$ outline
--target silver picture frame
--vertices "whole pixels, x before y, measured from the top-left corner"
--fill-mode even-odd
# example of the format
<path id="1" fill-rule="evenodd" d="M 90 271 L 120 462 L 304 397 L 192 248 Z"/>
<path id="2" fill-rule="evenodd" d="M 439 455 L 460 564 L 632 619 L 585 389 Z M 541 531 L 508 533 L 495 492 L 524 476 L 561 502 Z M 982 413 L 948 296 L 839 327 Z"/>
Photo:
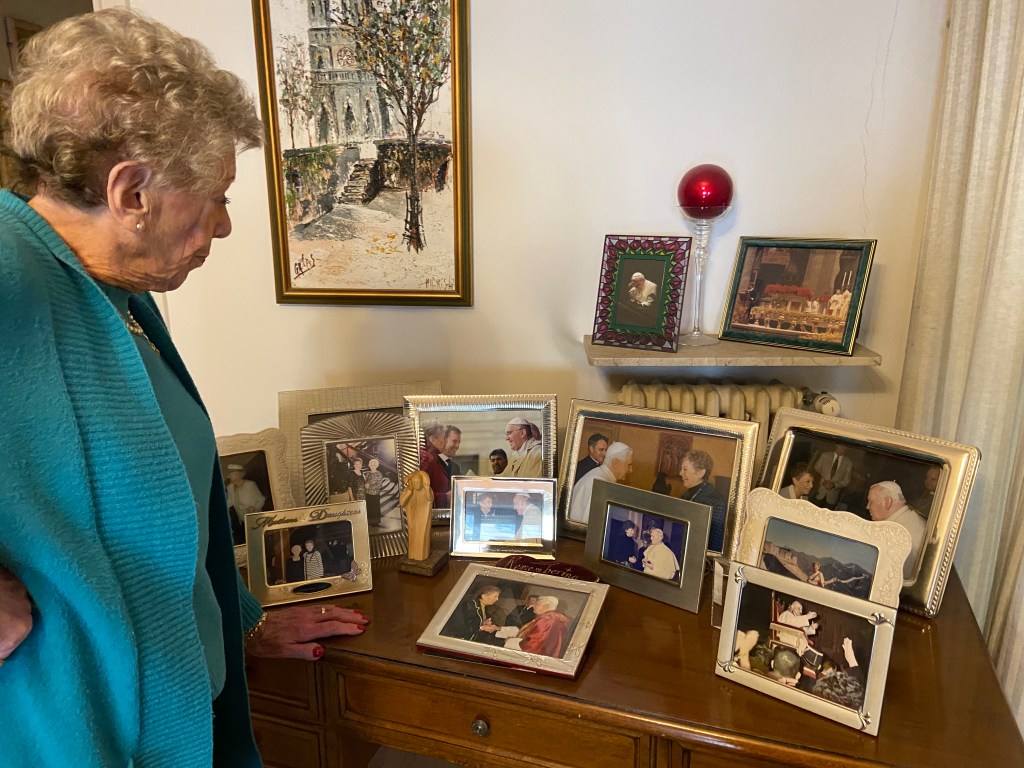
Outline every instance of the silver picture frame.
<path id="1" fill-rule="evenodd" d="M 733 562 L 730 569 L 715 674 L 873 736 L 878 734 L 897 609 L 846 595 L 834 593 L 744 564 Z M 832 640 L 801 650 L 791 645 L 794 633 L 799 639 L 804 633 L 776 620 L 772 613 L 780 598 L 784 606 L 798 600 L 815 614 L 817 623 L 832 628 Z M 760 651 L 765 646 L 774 654 L 772 662 L 781 661 L 780 654 L 789 654 L 799 674 L 795 684 L 782 670 L 782 663 L 769 670 L 756 662 L 765 657 Z M 850 656 L 843 658 L 847 638 L 854 665 L 849 664 Z M 821 659 L 828 659 L 836 668 L 830 669 Z M 753 647 L 746 638 L 758 640 Z M 815 671 L 808 665 L 820 665 Z M 801 685 L 802 680 L 812 684 Z"/>
<path id="2" fill-rule="evenodd" d="M 612 483 L 597 481 L 594 485 L 592 515 L 584 548 L 584 565 L 592 570 L 606 583 L 694 613 L 699 607 L 711 511 L 709 506 Z M 646 531 L 660 530 L 662 539 L 657 545 L 663 554 L 657 559 L 645 557 L 639 547 L 630 558 L 627 549 L 641 542 L 627 535 L 630 528 L 641 538 Z M 625 550 L 618 547 L 622 541 L 627 545 Z M 668 574 L 668 568 L 674 568 L 675 573 Z M 604 510 L 595 518 L 593 513 Z"/>
<path id="3" fill-rule="evenodd" d="M 554 478 L 557 438 L 557 397 L 553 394 L 503 394 L 499 395 L 406 395 L 405 400 L 405 415 L 413 420 L 424 463 L 430 460 L 424 457 L 427 451 L 424 429 L 433 424 L 447 428 L 453 426 L 461 430 L 461 443 L 458 454 L 452 458 L 459 464 L 459 470 L 450 473 L 483 476 Z M 518 456 L 511 440 L 522 438 L 522 432 L 507 438 L 507 424 L 514 419 L 527 420 L 541 437 L 529 438 Z M 447 519 L 450 515 L 450 485 L 447 491 L 439 493 L 432 483 L 435 499 L 435 519 Z M 496 472 L 488 457 L 495 452 L 504 453 L 507 464 L 502 473 Z M 521 475 L 517 470 L 517 464 L 531 469 Z M 539 440 L 539 448 L 534 444 L 533 440 Z M 421 467 L 430 474 L 429 467 Z"/>
<path id="4" fill-rule="evenodd" d="M 292 483 L 293 497 L 300 503 L 304 503 L 304 496 L 300 429 L 318 420 L 358 412 L 390 411 L 400 415 L 404 404 L 403 396 L 407 394 L 441 394 L 440 380 L 422 380 L 410 382 L 284 391 L 278 392 L 278 412 L 279 426 L 286 439 L 288 470 Z"/>
<path id="5" fill-rule="evenodd" d="M 418 469 L 416 440 L 411 421 L 398 414 L 371 411 L 331 417 L 316 422 L 300 429 L 305 497 L 309 505 L 322 505 L 331 502 L 328 449 L 343 444 L 353 449 L 357 456 L 369 450 L 364 457 L 367 467 L 369 458 L 377 448 L 389 455 L 393 452 L 394 462 L 385 467 L 385 487 L 382 491 L 380 523 L 369 527 L 371 557 L 377 558 L 403 554 L 408 548 L 407 518 L 399 503 L 400 493 L 406 478 Z"/>
<path id="6" fill-rule="evenodd" d="M 900 603 L 901 608 L 930 618 L 939 611 L 952 566 L 955 550 L 980 460 L 980 451 L 975 447 L 942 439 L 796 409 L 783 408 L 778 411 L 768 442 L 765 462 L 758 485 L 778 491 L 788 482 L 786 476 L 798 462 L 837 445 L 844 446 L 853 463 L 852 480 L 837 497 L 836 505 L 867 517 L 866 498 L 871 486 L 878 481 L 894 481 L 900 486 L 911 508 L 928 506 L 928 510 L 919 510 L 925 522 L 908 559 Z M 936 486 L 925 501 L 916 501 L 914 488 L 925 488 L 929 472 Z"/>
<path id="7" fill-rule="evenodd" d="M 812 583 L 814 570 L 803 567 L 805 562 L 818 561 L 820 587 L 837 591 L 854 589 L 863 599 L 897 608 L 903 584 L 903 564 L 911 548 L 910 533 L 897 523 L 868 521 L 847 512 L 837 512 L 817 507 L 806 500 L 784 498 L 767 488 L 754 488 L 747 497 L 746 519 L 740 538 L 736 561 L 764 569 L 768 556 L 795 578 Z M 822 565 L 827 559 L 834 562 L 833 570 L 829 570 L 829 563 Z"/>
<path id="8" fill-rule="evenodd" d="M 251 513 L 246 516 L 246 545 L 248 565 L 249 588 L 263 606 L 277 605 L 372 590 L 370 544 L 364 502 L 347 502 L 342 504 L 321 505 L 264 513 Z M 299 558 L 295 559 L 294 547 L 299 547 Z"/>
<path id="9" fill-rule="evenodd" d="M 451 555 L 458 556 L 500 558 L 515 554 L 524 554 L 539 559 L 553 559 L 555 547 L 556 515 L 556 481 L 550 478 L 545 479 L 457 476 L 452 479 Z"/>
<path id="10" fill-rule="evenodd" d="M 701 452 L 708 460 L 715 456 L 710 477 L 706 469 L 702 470 L 708 494 L 688 500 L 720 507 L 712 513 L 712 525 L 707 554 L 734 557 L 743 520 L 746 496 L 752 484 L 757 447 L 758 423 L 574 399 L 571 404 L 559 478 L 559 511 L 560 533 L 568 537 L 586 540 L 588 523 L 580 520 L 581 502 L 573 507 L 577 466 L 588 457 L 588 439 L 595 435 L 605 435 L 607 444 L 621 441 L 633 449 L 632 470 L 619 484 L 649 490 L 661 479 L 665 495 L 680 497 L 687 490 L 678 473 L 688 451 Z"/>
<path id="11" fill-rule="evenodd" d="M 229 467 L 235 465 L 242 466 L 246 473 L 243 477 L 250 483 L 254 483 L 264 500 L 258 511 L 272 511 L 296 507 L 288 465 L 286 439 L 280 429 L 269 428 L 256 433 L 244 433 L 217 437 L 216 441 L 222 474 L 227 488 L 231 481 Z M 229 513 L 231 517 L 236 564 L 243 565 L 246 560 L 244 512 L 231 512 L 231 495 L 229 492 Z"/>
<path id="12" fill-rule="evenodd" d="M 573 679 L 578 675 L 587 647 L 609 587 L 605 584 L 470 563 L 466 568 L 418 640 L 417 647 L 423 650 Z M 514 612 L 529 608 L 531 596 L 537 600 L 552 596 L 558 603 L 552 610 L 561 614 L 559 631 L 545 633 L 548 640 L 542 648 L 531 644 L 530 624 L 538 630 L 544 629 L 538 609 L 534 619 L 519 624 L 506 618 Z M 493 589 L 498 589 L 499 598 L 494 604 L 499 631 L 483 632 L 474 603 L 480 594 Z M 469 622 L 459 622 L 461 613 L 468 613 Z M 523 645 L 536 650 L 523 650 Z"/>

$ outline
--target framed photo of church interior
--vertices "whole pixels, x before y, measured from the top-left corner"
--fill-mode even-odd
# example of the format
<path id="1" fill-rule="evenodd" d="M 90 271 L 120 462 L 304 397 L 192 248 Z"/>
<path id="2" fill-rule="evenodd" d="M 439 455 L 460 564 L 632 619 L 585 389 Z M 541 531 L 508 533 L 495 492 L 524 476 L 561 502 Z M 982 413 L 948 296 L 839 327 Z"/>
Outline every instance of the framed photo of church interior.
<path id="1" fill-rule="evenodd" d="M 678 347 L 678 333 L 690 253 L 691 237 L 608 235 L 605 239 L 592 340 L 593 344 L 676 352 Z"/>
<path id="2" fill-rule="evenodd" d="M 470 563 L 416 643 L 421 650 L 570 678 L 576 678 L 609 587 L 605 584 Z"/>
<path id="3" fill-rule="evenodd" d="M 246 543 L 248 559 L 249 588 L 264 606 L 308 600 L 370 590 L 372 586 L 370 548 L 365 508 L 362 502 L 341 503 L 246 515 Z"/>
<path id="4" fill-rule="evenodd" d="M 897 523 L 869 521 L 848 512 L 837 512 L 817 507 L 808 501 L 784 498 L 767 488 L 754 488 L 747 497 L 746 519 L 740 538 L 737 561 L 823 588 L 896 608 L 903 585 L 903 565 L 911 547 L 910 533 Z"/>
<path id="5" fill-rule="evenodd" d="M 896 608 L 825 590 L 734 561 L 730 571 L 715 673 L 756 690 L 876 737 L 878 731 L 893 639 Z"/>
<path id="6" fill-rule="evenodd" d="M 328 418 L 362 412 L 385 412 L 401 415 L 405 394 L 441 394 L 441 387 L 439 379 L 385 384 L 284 391 L 278 393 L 278 409 L 279 427 L 284 434 L 287 446 L 288 471 L 292 481 L 293 497 L 303 504 L 304 494 L 300 439 L 300 429 L 313 423 Z"/>
<path id="7" fill-rule="evenodd" d="M 556 494 L 554 479 L 527 479 L 495 477 L 456 476 L 452 478 L 452 492 L 451 555 L 500 558 L 513 554 L 524 554 L 540 559 L 554 559 Z"/>
<path id="8" fill-rule="evenodd" d="M 604 582 L 695 613 L 699 606 L 711 511 L 709 506 L 600 480 L 594 483 L 591 522 L 588 528 L 584 554 L 584 565 L 593 570 Z"/>
<path id="9" fill-rule="evenodd" d="M 257 433 L 216 437 L 221 472 L 227 495 L 236 562 L 243 565 L 246 559 L 245 540 L 245 515 L 254 512 L 267 512 L 295 507 L 286 458 L 286 445 L 283 433 L 279 429 L 270 428 Z"/>
<path id="10" fill-rule="evenodd" d="M 344 501 L 359 502 L 366 510 L 372 557 L 377 558 L 405 553 L 408 544 L 405 514 L 399 504 L 400 491 L 405 478 L 417 469 L 417 448 L 412 423 L 402 415 L 377 412 L 366 412 L 326 418 L 300 429 L 306 502 L 313 505 Z"/>
<path id="11" fill-rule="evenodd" d="M 518 478 L 553 478 L 557 428 L 556 396 L 552 394 L 506 394 L 500 395 L 406 396 L 405 415 L 413 420 L 420 449 L 420 468 L 430 476 L 435 509 L 447 511 L 434 516 L 446 518 L 452 506 L 451 477 L 461 475 L 488 477 L 495 476 Z"/>
<path id="12" fill-rule="evenodd" d="M 445 0 L 415 4 L 416 13 L 404 12 L 409 4 L 313 2 L 302 0 L 253 0 L 257 66 L 264 123 L 277 299 L 279 303 L 463 306 L 472 305 L 469 119 L 468 0 Z"/>
<path id="13" fill-rule="evenodd" d="M 870 240 L 776 239 L 741 237 L 720 336 L 724 339 L 847 355 L 853 352 L 876 241 Z"/>
<path id="14" fill-rule="evenodd" d="M 577 400 L 572 400 L 559 476 L 559 532 L 571 538 L 586 539 L 592 506 L 592 487 L 598 479 L 707 505 L 712 509 L 707 552 L 734 556 L 748 490 L 752 486 L 758 427 L 758 423 L 653 409 Z"/>
<path id="15" fill-rule="evenodd" d="M 865 519 L 888 520 L 901 524 L 911 534 L 911 550 L 904 564 L 904 583 L 899 607 L 930 617 L 939 611 L 981 454 L 974 446 L 795 409 L 781 408 L 776 415 L 768 442 L 760 485 L 779 492 L 792 484 L 792 476 L 809 469 L 813 481 L 807 498 L 815 505 L 850 512 Z M 830 487 L 826 487 L 825 478 L 831 477 Z"/>

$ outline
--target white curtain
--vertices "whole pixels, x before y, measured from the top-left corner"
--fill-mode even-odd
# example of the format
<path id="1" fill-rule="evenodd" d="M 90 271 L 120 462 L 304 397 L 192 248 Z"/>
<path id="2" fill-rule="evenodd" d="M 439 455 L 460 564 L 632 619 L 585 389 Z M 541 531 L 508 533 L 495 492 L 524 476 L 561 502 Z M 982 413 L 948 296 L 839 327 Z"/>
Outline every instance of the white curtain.
<path id="1" fill-rule="evenodd" d="M 977 445 L 982 451 L 981 465 L 959 543 L 955 562 L 1020 726 L 1024 730 L 1024 491 L 1024 280 L 1024 0 L 953 0 L 947 61 L 932 174 L 897 421 L 900 428 Z"/>

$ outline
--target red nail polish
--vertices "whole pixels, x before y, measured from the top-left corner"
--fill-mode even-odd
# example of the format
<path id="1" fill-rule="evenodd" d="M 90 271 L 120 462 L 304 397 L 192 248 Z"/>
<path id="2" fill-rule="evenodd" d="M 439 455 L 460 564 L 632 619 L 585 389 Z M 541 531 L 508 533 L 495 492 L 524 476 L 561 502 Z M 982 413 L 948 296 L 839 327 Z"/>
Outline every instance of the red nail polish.
<path id="1" fill-rule="evenodd" d="M 316 646 L 313 650 L 313 655 L 315 659 L 321 658 L 324 654 L 324 648 L 320 646 Z"/>

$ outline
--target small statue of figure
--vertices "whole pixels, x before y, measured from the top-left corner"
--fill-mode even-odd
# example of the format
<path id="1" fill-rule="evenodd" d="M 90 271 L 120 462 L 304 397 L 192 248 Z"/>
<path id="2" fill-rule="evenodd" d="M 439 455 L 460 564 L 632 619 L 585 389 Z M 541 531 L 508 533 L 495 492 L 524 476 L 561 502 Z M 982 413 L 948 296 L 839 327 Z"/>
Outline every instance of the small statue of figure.
<path id="1" fill-rule="evenodd" d="M 416 561 L 425 560 L 430 556 L 430 537 L 432 517 L 433 497 L 428 474 L 421 469 L 409 474 L 405 479 L 406 484 L 400 496 L 400 505 L 407 515 L 408 535 L 409 541 L 407 559 Z"/>

